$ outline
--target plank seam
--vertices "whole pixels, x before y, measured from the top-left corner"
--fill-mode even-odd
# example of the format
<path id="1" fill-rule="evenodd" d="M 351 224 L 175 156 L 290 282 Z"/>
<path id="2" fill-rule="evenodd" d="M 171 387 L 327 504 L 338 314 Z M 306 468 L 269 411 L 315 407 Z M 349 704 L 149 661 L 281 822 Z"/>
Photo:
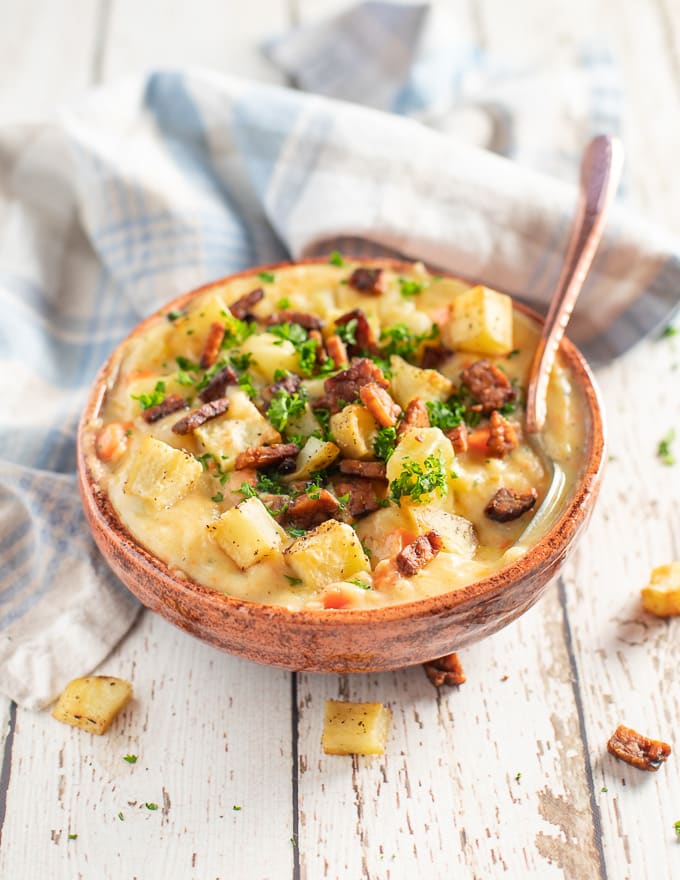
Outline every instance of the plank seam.
<path id="1" fill-rule="evenodd" d="M 293 849 L 293 880 L 300 880 L 299 833 L 299 749 L 298 744 L 299 728 L 298 697 L 298 672 L 291 672 L 291 719 L 292 761 L 292 795 L 293 833 L 291 842 Z"/>
<path id="2" fill-rule="evenodd" d="M 562 577 L 558 577 L 558 594 L 563 617 L 563 633 L 570 666 L 572 689 L 577 710 L 580 737 L 583 745 L 585 766 L 596 851 L 598 855 L 600 880 L 607 880 L 607 875 L 603 841 L 603 833 L 600 812 L 596 796 L 589 745 L 586 727 L 584 706 L 581 692 L 580 679 L 567 607 L 566 585 Z"/>
<path id="3" fill-rule="evenodd" d="M 8 723 L 8 730 L 3 752 L 2 768 L 0 772 L 0 848 L 2 843 L 2 834 L 6 813 L 7 799 L 11 773 L 11 760 L 13 748 L 14 735 L 16 726 L 17 704 L 13 701 L 11 702 Z"/>
<path id="4" fill-rule="evenodd" d="M 113 0 L 100 0 L 96 23 L 95 40 L 92 59 L 91 76 L 91 82 L 94 84 L 101 84 L 103 77 L 103 71 L 104 55 L 107 43 L 108 32 L 111 19 Z"/>

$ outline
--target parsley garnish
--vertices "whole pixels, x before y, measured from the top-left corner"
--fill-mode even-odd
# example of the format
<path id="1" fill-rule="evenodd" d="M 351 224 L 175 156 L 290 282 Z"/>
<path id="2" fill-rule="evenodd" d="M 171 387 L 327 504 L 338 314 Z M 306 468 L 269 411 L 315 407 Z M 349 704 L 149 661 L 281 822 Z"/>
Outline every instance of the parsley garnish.
<path id="1" fill-rule="evenodd" d="M 373 443 L 373 450 L 377 457 L 385 462 L 389 460 L 396 447 L 396 427 L 384 427 L 377 430 Z"/>
<path id="2" fill-rule="evenodd" d="M 402 296 L 406 298 L 418 295 L 423 291 L 425 285 L 412 279 L 399 278 L 400 292 Z"/>
<path id="3" fill-rule="evenodd" d="M 284 486 L 275 478 L 266 474 L 258 473 L 256 484 L 256 488 L 259 492 L 273 494 L 287 494 L 287 487 Z"/>
<path id="4" fill-rule="evenodd" d="M 667 466 L 673 466 L 676 462 L 675 456 L 671 450 L 671 446 L 675 440 L 676 434 L 675 430 L 671 429 L 659 442 L 657 448 L 657 457 L 660 459 L 661 463 Z"/>
<path id="5" fill-rule="evenodd" d="M 131 395 L 133 400 L 138 400 L 143 410 L 147 410 L 162 403 L 165 398 L 165 390 L 166 386 L 164 381 L 160 380 L 156 383 L 153 393 L 143 393 L 139 395 Z"/>
<path id="6" fill-rule="evenodd" d="M 262 272 L 258 273 L 258 278 L 259 278 L 266 283 L 273 283 L 275 280 L 275 274 L 267 271 Z"/>
<path id="7" fill-rule="evenodd" d="M 293 576 L 285 575 L 286 580 L 292 585 L 290 586 L 297 586 L 303 583 L 302 579 Z"/>
<path id="8" fill-rule="evenodd" d="M 245 353 L 237 353 L 231 354 L 229 359 L 232 366 L 239 371 L 246 371 L 251 365 L 253 358 L 252 353 L 247 352 Z"/>
<path id="9" fill-rule="evenodd" d="M 425 460 L 423 465 L 416 461 L 405 460 L 399 475 L 390 485 L 390 498 L 399 505 L 401 497 L 408 496 L 416 504 L 428 502 L 431 494 L 436 493 L 443 498 L 448 493 L 447 476 L 448 476 L 441 457 L 431 454 Z"/>
<path id="10" fill-rule="evenodd" d="M 122 811 L 121 811 L 118 813 L 118 817 L 120 821 L 124 821 L 124 815 Z"/>
<path id="11" fill-rule="evenodd" d="M 222 345 L 222 349 L 235 348 L 242 344 L 245 340 L 255 333 L 257 329 L 256 323 L 243 321 L 234 317 L 226 312 L 223 312 L 223 316 L 226 320 L 226 327 Z"/>
<path id="12" fill-rule="evenodd" d="M 670 324 L 665 326 L 663 330 L 660 335 L 660 339 L 666 338 L 670 338 L 675 336 L 680 333 L 680 328 Z"/>
<path id="13" fill-rule="evenodd" d="M 223 501 L 224 497 L 222 492 L 218 491 L 215 495 L 210 498 L 214 502 L 219 503 Z"/>
<path id="14" fill-rule="evenodd" d="M 513 350 L 506 355 L 506 359 L 512 359 L 520 354 L 520 349 L 518 348 L 514 348 Z"/>
<path id="15" fill-rule="evenodd" d="M 329 260 L 330 265 L 340 266 L 338 267 L 344 266 L 345 262 L 341 254 L 336 250 L 331 253 Z"/>
<path id="16" fill-rule="evenodd" d="M 244 481 L 241 485 L 237 492 L 237 493 L 242 495 L 245 499 L 259 496 L 258 494 L 250 483 Z"/>
<path id="17" fill-rule="evenodd" d="M 193 386 L 197 378 L 191 376 L 187 371 L 180 370 L 177 375 L 177 381 L 179 385 L 186 386 Z"/>
<path id="18" fill-rule="evenodd" d="M 346 494 L 336 496 L 336 499 L 340 505 L 340 509 L 343 510 L 345 509 L 350 500 L 350 492 L 344 493 Z"/>
<path id="19" fill-rule="evenodd" d="M 358 318 L 353 318 L 343 324 L 336 325 L 336 332 L 339 338 L 347 345 L 356 345 L 357 341 L 356 338 L 356 331 L 358 323 Z"/>
<path id="20" fill-rule="evenodd" d="M 461 402 L 454 400 L 446 403 L 436 400 L 426 402 L 430 424 L 433 427 L 437 427 L 444 431 L 446 431 L 458 426 L 464 421 L 465 413 L 465 407 Z"/>
<path id="21" fill-rule="evenodd" d="M 305 529 L 296 527 L 288 527 L 286 530 L 289 535 L 294 538 L 298 538 L 303 536 L 307 533 Z"/>
<path id="22" fill-rule="evenodd" d="M 151 811 L 156 811 L 158 808 L 158 804 L 151 802 L 146 802 L 145 805 L 146 808 Z"/>
<path id="23" fill-rule="evenodd" d="M 200 365 L 183 356 L 176 357 L 176 362 L 180 370 L 187 372 L 198 372 L 200 369 Z"/>
<path id="24" fill-rule="evenodd" d="M 321 427 L 321 435 L 320 439 L 327 441 L 331 439 L 330 426 L 330 420 L 331 414 L 329 409 L 322 407 L 316 407 L 313 412 L 316 419 Z"/>
<path id="25" fill-rule="evenodd" d="M 522 775 L 521 771 L 518 771 L 515 776 L 515 780 L 519 782 L 522 776 Z"/>
<path id="26" fill-rule="evenodd" d="M 432 325 L 430 331 L 419 334 L 412 332 L 404 323 L 398 323 L 382 330 L 380 334 L 381 349 L 384 356 L 398 355 L 406 359 L 413 358 L 424 341 L 435 339 L 439 334 L 439 329 L 436 324 Z"/>
<path id="27" fill-rule="evenodd" d="M 288 340 L 296 347 L 307 340 L 308 336 L 307 332 L 300 324 L 286 322 L 285 323 L 274 325 L 268 328 L 268 332 L 282 340 Z"/>
<path id="28" fill-rule="evenodd" d="M 126 754 L 123 759 L 130 764 L 134 764 L 138 761 L 138 756 L 133 754 Z"/>
<path id="29" fill-rule="evenodd" d="M 365 590 L 369 590 L 372 589 L 372 585 L 366 581 L 365 581 L 358 577 L 355 577 L 348 580 L 348 582 Z"/>
<path id="30" fill-rule="evenodd" d="M 602 786 L 601 791 L 603 793 L 607 793 L 608 791 L 608 790 L 607 786 Z"/>
<path id="31" fill-rule="evenodd" d="M 257 396 L 257 390 L 253 384 L 251 375 L 247 372 L 241 374 L 238 379 L 239 387 L 252 399 Z"/>
<path id="32" fill-rule="evenodd" d="M 184 313 L 176 310 L 171 310 L 173 311 L 168 312 L 166 318 L 171 322 L 175 321 L 182 317 L 183 317 Z"/>
<path id="33" fill-rule="evenodd" d="M 304 412 L 306 405 L 306 394 L 304 391 L 291 393 L 281 389 L 274 395 L 267 411 L 267 417 L 274 428 L 280 432 L 283 431 L 291 418 Z"/>
<path id="34" fill-rule="evenodd" d="M 283 297 L 278 300 L 276 304 L 278 309 L 289 309 L 291 305 L 291 300 L 287 297 Z"/>

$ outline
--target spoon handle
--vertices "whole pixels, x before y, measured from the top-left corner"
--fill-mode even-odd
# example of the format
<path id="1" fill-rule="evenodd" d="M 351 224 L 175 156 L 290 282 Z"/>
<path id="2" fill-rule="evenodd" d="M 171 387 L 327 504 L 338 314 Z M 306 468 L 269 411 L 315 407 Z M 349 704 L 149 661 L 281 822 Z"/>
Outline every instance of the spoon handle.
<path id="1" fill-rule="evenodd" d="M 619 183 L 623 161 L 623 150 L 619 139 L 606 135 L 599 135 L 587 145 L 581 164 L 579 200 L 562 269 L 534 356 L 529 374 L 526 399 L 525 429 L 529 434 L 542 430 L 546 416 L 548 382 L 557 350 L 595 254 L 603 232 L 605 216 Z"/>

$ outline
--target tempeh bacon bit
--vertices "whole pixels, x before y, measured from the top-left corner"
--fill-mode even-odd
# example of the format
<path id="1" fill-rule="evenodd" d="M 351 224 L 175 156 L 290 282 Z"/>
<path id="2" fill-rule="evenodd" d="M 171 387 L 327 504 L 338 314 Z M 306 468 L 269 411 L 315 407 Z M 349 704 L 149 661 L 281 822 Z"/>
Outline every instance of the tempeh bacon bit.
<path id="1" fill-rule="evenodd" d="M 428 678 L 436 688 L 443 685 L 452 686 L 458 686 L 466 681 L 466 677 L 459 659 L 456 652 L 433 660 L 423 664 L 424 670 Z"/>
<path id="2" fill-rule="evenodd" d="M 359 395 L 361 387 L 373 382 L 383 388 L 389 387 L 389 383 L 378 366 L 366 358 L 354 359 L 348 368 L 325 380 L 324 384 L 325 396 L 311 403 L 312 407 L 319 407 L 328 408 L 331 413 L 337 413 L 346 405 L 355 401 Z"/>
<path id="3" fill-rule="evenodd" d="M 251 316 L 251 309 L 264 298 L 264 290 L 261 288 L 256 288 L 238 299 L 229 307 L 231 314 L 236 318 L 240 320 L 245 320 Z"/>
<path id="4" fill-rule="evenodd" d="M 296 456 L 299 452 L 299 447 L 294 443 L 281 443 L 268 446 L 250 447 L 243 451 L 236 457 L 235 464 L 235 469 L 240 470 L 252 467 L 256 469 L 260 469 L 279 464 L 287 459 Z"/>
<path id="5" fill-rule="evenodd" d="M 468 429 L 466 425 L 462 424 L 445 432 L 448 439 L 449 439 L 456 454 L 463 453 L 468 451 Z"/>
<path id="6" fill-rule="evenodd" d="M 377 383 L 373 382 L 361 387 L 359 391 L 359 396 L 361 401 L 381 427 L 391 427 L 395 425 L 402 411 L 399 406 L 385 389 L 381 388 Z"/>
<path id="7" fill-rule="evenodd" d="M 216 373 L 198 395 L 203 402 L 210 402 L 218 399 L 224 396 L 226 389 L 229 385 L 234 385 L 238 384 L 238 376 L 234 369 L 229 366 L 225 366 Z"/>
<path id="8" fill-rule="evenodd" d="M 336 369 L 346 366 L 349 362 L 347 350 L 345 344 L 339 336 L 334 334 L 325 339 L 325 345 L 327 353 L 332 360 Z"/>
<path id="9" fill-rule="evenodd" d="M 340 504 L 335 496 L 325 489 L 317 489 L 312 496 L 306 493 L 298 496 L 288 508 L 285 514 L 285 521 L 295 526 L 306 529 L 314 528 L 328 519 L 335 517 L 340 511 Z"/>
<path id="10" fill-rule="evenodd" d="M 208 333 L 203 349 L 200 360 L 200 365 L 202 369 L 207 369 L 213 366 L 217 360 L 220 352 L 226 326 L 223 322 L 213 322 Z"/>
<path id="11" fill-rule="evenodd" d="M 211 401 L 206 403 L 191 412 L 172 426 L 172 431 L 177 434 L 184 435 L 192 432 L 206 422 L 213 419 L 227 411 L 230 403 L 227 397 Z"/>
<path id="12" fill-rule="evenodd" d="M 271 326 L 288 323 L 298 325 L 309 331 L 322 329 L 323 325 L 323 321 L 317 316 L 313 314 L 294 310 L 284 310 L 273 313 L 264 320 L 265 326 Z"/>
<path id="13" fill-rule="evenodd" d="M 522 493 L 503 487 L 497 491 L 485 509 L 485 513 L 488 518 L 502 523 L 514 520 L 533 508 L 538 497 L 536 489 L 532 488 L 528 493 Z"/>
<path id="14" fill-rule="evenodd" d="M 432 530 L 427 533 L 418 537 L 411 543 L 404 547 L 396 557 L 396 565 L 399 572 L 406 577 L 412 577 L 439 553 L 443 545 L 442 539 L 436 531 Z"/>
<path id="15" fill-rule="evenodd" d="M 430 420 L 426 404 L 420 398 L 416 397 L 409 402 L 405 411 L 404 416 L 397 430 L 397 438 L 400 439 L 405 432 L 413 428 L 425 428 L 430 427 Z"/>
<path id="16" fill-rule="evenodd" d="M 339 466 L 340 472 L 344 474 L 358 476 L 368 479 L 375 479 L 386 480 L 386 466 L 383 462 L 377 461 L 370 461 L 350 459 L 341 459 Z"/>
<path id="17" fill-rule="evenodd" d="M 517 447 L 519 443 L 517 432 L 514 426 L 503 417 L 499 411 L 495 410 L 491 413 L 490 422 L 490 435 L 487 443 L 489 450 L 494 456 L 503 457 Z"/>
<path id="18" fill-rule="evenodd" d="M 354 270 L 348 280 L 348 284 L 360 293 L 372 296 L 381 296 L 386 290 L 386 276 L 382 268 L 373 268 L 361 267 Z"/>
<path id="19" fill-rule="evenodd" d="M 516 391 L 512 386 L 506 374 L 488 360 L 482 359 L 472 364 L 461 372 L 461 380 L 477 403 L 471 407 L 471 410 L 489 413 L 500 408 L 515 399 Z"/>
<path id="20" fill-rule="evenodd" d="M 656 771 L 667 759 L 671 752 L 671 746 L 664 742 L 650 739 L 623 725 L 619 725 L 608 741 L 607 746 L 608 751 L 616 757 L 640 769 L 651 771 Z"/>
<path id="21" fill-rule="evenodd" d="M 380 508 L 380 502 L 376 495 L 376 488 L 371 480 L 359 476 L 342 479 L 335 479 L 333 486 L 333 490 L 337 497 L 341 499 L 349 495 L 343 509 L 353 518 L 361 516 L 372 512 Z M 382 494 L 384 494 L 384 487 L 381 483 L 377 485 L 382 488 Z"/>
<path id="22" fill-rule="evenodd" d="M 185 398 L 178 394 L 170 394 L 162 402 L 143 411 L 142 417 L 149 425 L 169 415 L 189 407 Z"/>

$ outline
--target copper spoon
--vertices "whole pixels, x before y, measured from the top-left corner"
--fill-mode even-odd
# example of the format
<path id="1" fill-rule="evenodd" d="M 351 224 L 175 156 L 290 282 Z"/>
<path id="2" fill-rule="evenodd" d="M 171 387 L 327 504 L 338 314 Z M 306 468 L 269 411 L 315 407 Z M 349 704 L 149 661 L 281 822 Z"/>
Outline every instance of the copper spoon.
<path id="1" fill-rule="evenodd" d="M 539 457 L 550 477 L 550 483 L 539 507 L 517 542 L 523 545 L 528 544 L 551 516 L 563 495 L 566 481 L 564 471 L 549 455 L 544 445 L 541 433 L 546 418 L 548 384 L 558 348 L 590 268 L 604 229 L 606 215 L 619 183 L 623 162 L 623 150 L 621 142 L 615 137 L 600 135 L 591 140 L 586 148 L 581 162 L 579 198 L 562 269 L 534 355 L 529 374 L 526 397 L 524 431 L 526 440 Z"/>

